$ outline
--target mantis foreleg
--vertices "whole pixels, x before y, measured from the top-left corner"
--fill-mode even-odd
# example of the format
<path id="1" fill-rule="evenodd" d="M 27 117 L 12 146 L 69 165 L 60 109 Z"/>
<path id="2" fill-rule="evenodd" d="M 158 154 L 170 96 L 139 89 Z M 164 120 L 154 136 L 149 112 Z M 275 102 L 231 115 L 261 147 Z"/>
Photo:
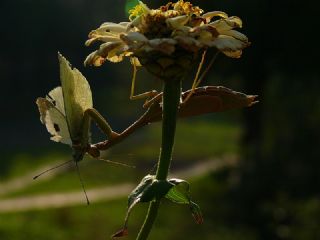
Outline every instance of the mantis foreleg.
<path id="1" fill-rule="evenodd" d="M 94 121 L 103 132 L 103 133 L 107 135 L 108 139 L 112 139 L 118 136 L 119 134 L 113 131 L 110 125 L 109 124 L 105 119 L 96 109 L 92 108 L 91 109 L 87 109 L 84 113 L 84 122 L 88 121 L 90 119 Z"/>

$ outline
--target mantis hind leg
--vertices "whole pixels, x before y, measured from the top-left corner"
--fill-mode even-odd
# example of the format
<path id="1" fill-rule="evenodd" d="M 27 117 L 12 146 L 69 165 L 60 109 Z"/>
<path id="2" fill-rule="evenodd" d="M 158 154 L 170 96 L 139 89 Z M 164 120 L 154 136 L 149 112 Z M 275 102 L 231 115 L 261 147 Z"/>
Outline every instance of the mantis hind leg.
<path id="1" fill-rule="evenodd" d="M 191 90 L 189 94 L 184 100 L 182 104 L 185 104 L 192 95 L 194 92 L 196 88 L 200 83 L 202 79 L 200 78 L 199 80 L 199 76 L 205 59 L 206 53 L 207 51 L 205 50 L 202 55 L 201 60 L 198 67 L 195 78 L 194 79 Z"/>
<path id="2" fill-rule="evenodd" d="M 136 65 L 132 60 L 131 63 L 133 66 L 133 74 L 132 78 L 131 87 L 130 99 L 132 100 L 143 99 L 147 98 L 146 103 L 150 97 L 151 98 L 152 98 L 158 94 L 156 90 L 154 90 L 146 92 L 136 95 L 134 94 L 135 90 L 135 83 L 136 81 L 137 67 Z"/>
<path id="3" fill-rule="evenodd" d="M 200 84 L 207 73 L 212 66 L 215 61 L 217 57 L 219 52 L 216 52 L 215 54 L 210 61 L 208 65 L 199 78 L 200 72 L 201 70 L 205 59 L 206 51 L 204 51 L 202 55 L 201 61 L 198 68 L 195 78 L 193 82 L 191 91 L 190 92 L 186 98 L 184 99 L 183 103 L 184 105 L 193 94 L 194 94 L 195 90 L 199 85 Z"/>

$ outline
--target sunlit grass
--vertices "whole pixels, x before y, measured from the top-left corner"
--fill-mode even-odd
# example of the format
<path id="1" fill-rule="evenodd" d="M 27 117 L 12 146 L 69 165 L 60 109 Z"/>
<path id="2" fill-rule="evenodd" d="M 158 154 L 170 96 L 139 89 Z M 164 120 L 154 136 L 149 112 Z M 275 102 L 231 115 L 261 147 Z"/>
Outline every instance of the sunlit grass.
<path id="1" fill-rule="evenodd" d="M 189 120 L 181 119 L 178 123 L 175 145 L 174 158 L 178 160 L 182 158 L 184 162 L 197 160 L 207 158 L 220 157 L 225 154 L 236 154 L 239 150 L 239 140 L 241 132 L 241 127 L 231 123 L 198 121 L 197 119 Z M 161 137 L 161 124 L 155 124 L 152 128 L 150 127 L 148 134 L 145 134 L 145 139 L 143 139 L 143 144 L 135 149 L 136 154 L 143 158 L 147 159 L 150 158 L 156 160 L 159 149 L 159 144 Z"/>
<path id="2" fill-rule="evenodd" d="M 120 184 L 126 182 L 138 182 L 146 171 L 151 171 L 157 160 L 159 150 L 161 130 L 161 124 L 153 124 L 143 129 L 136 135 L 130 136 L 127 140 L 104 153 L 103 158 L 124 163 L 137 167 L 133 168 L 118 166 L 100 161 L 87 157 L 79 163 L 80 170 L 86 189 L 115 184 Z M 181 119 L 178 123 L 174 157 L 175 159 L 175 166 L 179 166 L 180 159 L 185 163 L 194 164 L 195 162 L 210 158 L 220 157 L 226 154 L 237 154 L 239 149 L 238 145 L 239 137 L 241 132 L 240 127 L 235 124 L 216 121 L 211 122 Z M 8 193 L 5 197 L 12 197 L 37 194 L 43 194 L 53 192 L 81 191 L 81 187 L 74 164 L 72 162 L 69 166 L 54 170 L 48 173 L 49 179 L 44 179 L 40 178 L 34 181 L 30 178 L 31 183 L 22 189 Z M 57 163 L 70 160 L 71 156 L 71 149 L 65 149 L 70 151 L 70 155 L 65 153 L 51 153 L 41 156 L 34 157 L 30 155 L 22 154 L 17 155 L 11 166 L 9 177 L 11 179 L 18 178 L 31 172 L 37 174 L 36 170 L 44 166 L 48 168 L 55 166 Z"/>
<path id="3" fill-rule="evenodd" d="M 115 166 L 110 164 L 106 164 L 102 162 L 93 162 L 89 163 L 85 161 L 91 161 L 86 159 L 83 163 L 80 163 L 80 172 L 84 182 L 85 188 L 87 189 L 116 184 L 120 184 L 126 182 L 133 182 L 137 177 L 134 169 L 121 166 Z M 51 171 L 53 172 L 47 174 L 52 174 L 53 176 L 47 179 L 42 179 L 41 177 L 36 180 L 32 180 L 33 182 L 29 185 L 19 191 L 11 192 L 5 196 L 6 198 L 11 197 L 39 194 L 45 194 L 54 192 L 59 192 L 82 191 L 80 181 L 75 167 L 72 162 L 71 167 L 66 168 L 63 170 L 54 170 L 57 172 Z"/>
<path id="4" fill-rule="evenodd" d="M 18 239 L 83 239 L 104 239 L 108 237 L 122 226 L 126 208 L 126 197 L 115 201 L 100 203 L 94 203 L 87 207 L 83 198 L 83 206 L 69 207 L 65 208 L 2 214 L 6 221 L 0 223 L 0 238 L 13 240 Z M 157 158 L 159 148 L 160 124 L 153 124 L 141 130 L 139 134 L 129 137 L 126 141 L 107 152 L 104 158 L 138 166 L 134 169 L 103 163 L 87 157 L 78 164 L 87 189 L 109 186 L 126 182 L 138 182 L 143 176 L 146 169 L 150 171 Z M 238 149 L 237 145 L 240 132 L 240 128 L 234 124 L 227 124 L 219 122 L 208 123 L 180 120 L 178 127 L 174 159 L 183 159 L 191 163 L 212 157 L 218 157 L 224 154 L 237 153 Z M 223 229 L 219 227 L 212 233 L 211 229 L 213 223 L 208 218 L 203 226 L 195 226 L 187 206 L 180 206 L 174 209 L 175 214 L 167 219 L 167 213 L 172 212 L 174 205 L 165 201 L 165 212 L 161 213 L 152 235 L 152 239 L 176 239 L 181 234 L 188 236 L 192 239 L 211 239 L 211 235 L 207 237 L 208 233 L 218 236 Z M 52 178 L 36 180 L 22 189 L 10 192 L 0 198 L 9 198 L 67 192 L 81 191 L 81 186 L 74 166 L 51 171 Z M 67 160 L 72 155 L 56 153 L 51 153 L 35 158 L 29 155 L 17 155 L 13 162 L 9 175 L 11 180 L 34 171 L 42 166 L 53 166 L 59 161 Z M 211 205 L 212 199 L 206 199 L 208 194 L 202 194 L 200 184 L 211 189 L 210 194 L 214 192 L 221 193 L 223 186 L 211 181 L 203 184 L 198 180 L 192 183 L 193 196 L 204 208 Z M 130 235 L 129 239 L 133 239 L 139 228 L 146 210 L 146 204 L 135 209 L 130 220 Z M 200 228 L 196 237 L 191 229 Z M 171 228 L 176 222 L 180 222 L 179 228 Z M 230 236 L 237 237 L 231 231 Z M 215 219 L 214 226 L 218 224 Z M 192 127 L 196 124 L 197 128 Z"/>
<path id="5" fill-rule="evenodd" d="M 122 226 L 126 208 L 126 198 L 122 198 L 118 200 L 99 203 L 94 203 L 86 207 L 85 202 L 83 206 L 69 207 L 65 208 L 2 214 L 2 218 L 7 221 L 1 221 L 0 228 L 0 233 L 1 239 L 19 240 L 24 239 L 45 239 L 49 240 L 62 239 L 75 239 L 79 240 L 96 239 L 107 239 L 117 230 Z M 234 226 L 229 226 L 224 223 L 227 212 L 227 203 L 224 202 L 224 196 L 227 189 L 225 184 L 221 184 L 220 180 L 214 177 L 214 173 L 208 175 L 196 178 L 191 183 L 191 190 L 193 198 L 201 205 L 204 215 L 205 221 L 203 225 L 196 225 L 192 218 L 188 207 L 183 205 L 178 206 L 168 201 L 164 201 L 161 207 L 165 211 L 160 211 L 159 217 L 156 222 L 151 238 L 155 240 L 170 239 L 180 239 L 182 235 L 184 239 L 223 239 L 227 240 L 236 239 L 243 240 L 241 239 L 251 240 L 255 239 L 253 233 L 244 227 L 238 228 Z M 147 204 L 137 205 L 132 214 L 129 224 L 129 234 L 128 240 L 134 239 L 142 221 L 147 208 Z"/>
<path id="6" fill-rule="evenodd" d="M 30 172 L 31 169 L 36 169 L 42 166 L 47 163 L 52 162 L 60 161 L 63 160 L 67 160 L 66 155 L 61 152 L 50 152 L 50 153 L 34 155 L 33 154 L 21 153 L 15 154 L 8 160 L 6 160 L 11 162 L 9 171 L 7 172 L 5 176 L 1 176 L 2 179 L 5 180 L 17 177 L 20 177 Z"/>

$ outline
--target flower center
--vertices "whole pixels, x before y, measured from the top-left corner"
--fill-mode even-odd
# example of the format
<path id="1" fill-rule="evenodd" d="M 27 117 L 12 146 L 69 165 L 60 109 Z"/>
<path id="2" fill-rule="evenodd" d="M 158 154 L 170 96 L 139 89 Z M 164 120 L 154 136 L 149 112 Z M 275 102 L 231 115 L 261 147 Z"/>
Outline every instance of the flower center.
<path id="1" fill-rule="evenodd" d="M 167 27 L 166 20 L 167 18 L 161 14 L 157 14 L 153 15 L 148 14 L 145 18 L 145 21 L 146 23 L 140 31 L 149 39 L 158 38 L 167 38 L 171 36 L 172 31 L 173 30 Z"/>

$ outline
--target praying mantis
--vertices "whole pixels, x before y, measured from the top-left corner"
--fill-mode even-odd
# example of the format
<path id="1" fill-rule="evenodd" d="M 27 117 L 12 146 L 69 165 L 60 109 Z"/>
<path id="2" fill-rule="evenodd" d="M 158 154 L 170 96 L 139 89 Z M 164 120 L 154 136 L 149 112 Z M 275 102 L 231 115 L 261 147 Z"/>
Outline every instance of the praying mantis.
<path id="1" fill-rule="evenodd" d="M 142 127 L 154 122 L 161 121 L 162 117 L 162 92 L 158 93 L 154 90 L 137 96 L 133 96 L 136 70 L 134 70 L 134 77 L 132 82 L 131 99 L 138 99 L 144 97 L 150 97 L 143 106 L 146 110 L 138 119 L 123 131 L 119 133 L 113 130 L 109 124 L 105 119 L 97 110 L 93 108 L 92 95 L 89 84 L 85 78 L 77 69 L 73 69 L 68 61 L 60 54 L 58 54 L 60 65 L 60 73 L 61 87 L 58 87 L 51 91 L 46 98 L 38 98 L 37 103 L 41 117 L 41 122 L 46 125 L 47 129 L 52 136 L 51 140 L 67 144 L 71 146 L 73 150 L 73 159 L 75 163 L 79 162 L 86 153 L 95 158 L 99 158 L 101 151 L 106 150 L 112 146 L 121 142 L 137 130 Z M 180 107 L 179 105 L 178 117 L 182 118 L 210 113 L 219 112 L 242 107 L 248 107 L 257 102 L 255 95 L 246 95 L 221 86 L 213 86 L 197 87 L 205 73 L 198 79 L 200 70 L 198 69 L 197 74 L 191 89 L 182 93 Z M 90 134 L 91 121 L 95 122 L 106 136 L 107 140 L 95 144 L 91 144 Z M 202 66 L 204 55 L 199 66 Z"/>
<path id="2" fill-rule="evenodd" d="M 51 170 L 73 161 L 77 167 L 79 176 L 86 198 L 88 205 L 89 203 L 81 178 L 78 167 L 78 162 L 82 160 L 85 154 L 88 154 L 94 158 L 120 165 L 127 165 L 100 158 L 100 152 L 108 149 L 124 140 L 137 130 L 144 126 L 154 122 L 161 121 L 162 117 L 162 94 L 155 91 L 148 92 L 137 96 L 133 96 L 134 90 L 136 68 L 134 71 L 134 78 L 132 82 L 131 99 L 137 99 L 145 97 L 149 98 L 143 106 L 147 110 L 136 121 L 120 133 L 115 132 L 105 119 L 93 106 L 92 95 L 89 84 L 83 75 L 75 67 L 73 70 L 70 64 L 59 52 L 58 57 L 60 65 L 60 75 L 61 87 L 58 87 L 49 92 L 45 98 L 38 98 L 36 102 L 38 106 L 40 114 L 40 120 L 46 127 L 51 136 L 51 140 L 70 145 L 73 151 L 72 158 L 74 159 L 47 170 L 34 177 L 34 179 Z M 224 87 L 215 86 L 197 87 L 204 75 L 198 79 L 199 69 L 193 85 L 192 89 L 186 91 L 181 94 L 181 101 L 178 112 L 178 117 L 187 117 L 216 112 L 225 111 L 231 109 L 250 106 L 257 102 L 255 95 L 247 95 L 233 91 Z M 107 140 L 93 144 L 91 142 L 91 122 L 95 122 L 106 136 Z"/>

